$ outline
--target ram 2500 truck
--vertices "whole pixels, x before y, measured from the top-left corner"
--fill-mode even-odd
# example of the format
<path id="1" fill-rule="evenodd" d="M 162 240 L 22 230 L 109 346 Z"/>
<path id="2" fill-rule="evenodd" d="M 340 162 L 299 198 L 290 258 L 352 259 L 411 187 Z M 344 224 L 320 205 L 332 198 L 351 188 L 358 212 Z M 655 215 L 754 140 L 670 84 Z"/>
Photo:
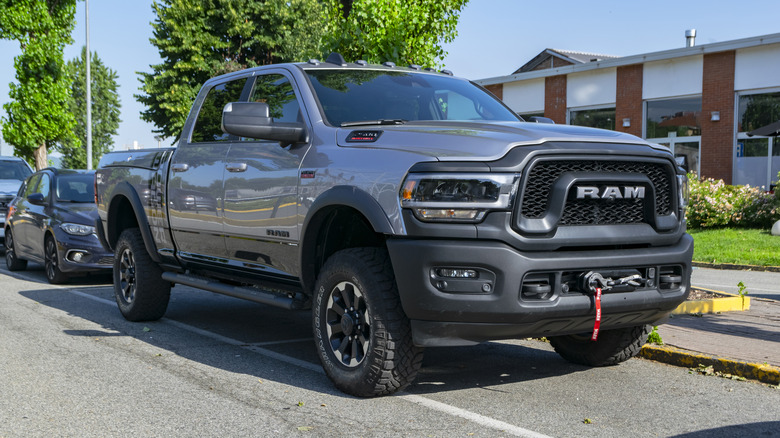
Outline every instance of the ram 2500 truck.
<path id="1" fill-rule="evenodd" d="M 420 68 L 345 62 L 339 54 L 324 61 L 264 66 L 220 76 L 207 81 L 199 92 L 175 148 L 118 152 L 103 156 L 96 177 L 100 238 L 115 253 L 114 290 L 120 311 L 129 321 L 157 320 L 165 314 L 172 284 L 180 284 L 289 309 L 311 309 L 315 345 L 325 371 L 339 389 L 358 396 L 386 395 L 409 385 L 420 367 L 424 347 L 467 345 L 495 339 L 546 337 L 561 357 L 590 366 L 612 365 L 636 355 L 646 339 L 649 325 L 664 319 L 688 295 L 693 241 L 685 231 L 686 178 L 667 149 L 623 133 L 572 126 L 526 122 L 479 86 L 449 74 Z"/>

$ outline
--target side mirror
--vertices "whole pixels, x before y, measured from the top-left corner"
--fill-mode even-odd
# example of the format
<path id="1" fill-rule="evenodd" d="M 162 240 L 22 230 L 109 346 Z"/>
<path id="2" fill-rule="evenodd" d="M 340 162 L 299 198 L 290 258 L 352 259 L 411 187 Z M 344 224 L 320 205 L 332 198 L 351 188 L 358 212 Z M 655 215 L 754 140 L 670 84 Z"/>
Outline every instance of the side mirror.
<path id="1" fill-rule="evenodd" d="M 29 202 L 35 205 L 44 205 L 45 203 L 45 198 L 43 194 L 41 193 L 33 193 L 28 196 L 27 199 Z"/>
<path id="2" fill-rule="evenodd" d="M 530 122 L 539 123 L 554 124 L 555 122 L 551 119 L 546 117 L 536 116 L 531 116 L 528 121 Z"/>
<path id="3" fill-rule="evenodd" d="M 241 137 L 277 141 L 288 144 L 308 141 L 308 135 L 303 123 L 282 123 L 276 122 L 270 117 L 268 104 L 263 102 L 235 102 L 226 104 L 222 113 L 222 131 Z"/>

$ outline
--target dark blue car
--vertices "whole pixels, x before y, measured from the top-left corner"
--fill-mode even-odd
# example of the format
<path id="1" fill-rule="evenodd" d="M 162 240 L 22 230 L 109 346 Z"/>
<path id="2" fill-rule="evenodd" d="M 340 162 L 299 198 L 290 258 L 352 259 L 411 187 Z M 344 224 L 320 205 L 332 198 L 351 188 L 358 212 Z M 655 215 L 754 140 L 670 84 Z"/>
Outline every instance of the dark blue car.
<path id="1" fill-rule="evenodd" d="M 66 282 L 71 274 L 98 271 L 109 272 L 113 264 L 113 254 L 104 249 L 97 238 L 94 224 L 98 216 L 94 196 L 94 171 L 47 168 L 30 175 L 23 183 L 16 197 L 9 206 L 5 230 L 6 260 L 9 271 L 26 270 L 28 260 L 44 264 L 46 277 L 50 283 L 55 284 Z"/>

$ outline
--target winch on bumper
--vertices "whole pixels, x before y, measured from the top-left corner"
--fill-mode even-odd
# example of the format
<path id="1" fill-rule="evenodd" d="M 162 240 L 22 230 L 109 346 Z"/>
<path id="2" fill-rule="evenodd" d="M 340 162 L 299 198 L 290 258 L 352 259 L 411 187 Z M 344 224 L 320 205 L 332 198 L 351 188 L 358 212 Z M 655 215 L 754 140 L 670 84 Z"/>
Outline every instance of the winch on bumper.
<path id="1" fill-rule="evenodd" d="M 624 285 L 605 291 L 603 296 L 601 330 L 606 330 L 654 323 L 666 317 L 688 296 L 693 239 L 684 233 L 675 245 L 626 250 L 558 251 L 521 252 L 502 242 L 413 239 L 392 239 L 387 242 L 404 311 L 411 320 L 415 344 L 421 346 L 468 345 L 488 340 L 514 338 L 566 335 L 592 331 L 595 317 L 594 297 L 581 284 L 582 275 L 595 271 L 607 279 L 639 275 L 636 286 Z"/>

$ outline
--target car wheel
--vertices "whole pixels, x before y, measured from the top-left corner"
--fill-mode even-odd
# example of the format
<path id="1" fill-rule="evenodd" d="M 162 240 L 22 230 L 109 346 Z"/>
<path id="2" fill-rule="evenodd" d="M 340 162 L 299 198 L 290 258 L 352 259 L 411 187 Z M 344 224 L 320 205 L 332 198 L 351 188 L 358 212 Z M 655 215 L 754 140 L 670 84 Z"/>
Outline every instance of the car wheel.
<path id="1" fill-rule="evenodd" d="M 60 270 L 60 261 L 57 247 L 57 243 L 52 236 L 47 236 L 45 240 L 44 249 L 44 261 L 45 273 L 48 281 L 52 284 L 60 284 L 66 282 L 68 279 L 68 275 L 64 273 Z"/>
<path id="2" fill-rule="evenodd" d="M 607 330 L 599 332 L 597 341 L 590 341 L 590 334 L 559 336 L 549 337 L 549 341 L 557 353 L 565 359 L 571 362 L 588 366 L 603 366 L 614 365 L 625 361 L 637 355 L 646 341 L 651 329 L 650 325 L 644 325 L 627 328 Z"/>
<path id="3" fill-rule="evenodd" d="M 402 310 L 395 280 L 387 251 L 379 248 L 355 248 L 339 251 L 330 257 L 321 270 L 316 285 L 313 310 L 313 326 L 317 350 L 325 372 L 339 390 L 352 395 L 365 397 L 391 394 L 404 388 L 413 381 L 422 363 L 423 349 L 413 345 L 409 320 Z"/>
<path id="4" fill-rule="evenodd" d="M 11 232 L 10 228 L 6 231 L 5 238 L 5 245 L 6 249 L 5 256 L 7 267 L 9 271 L 18 271 L 25 270 L 28 264 L 27 260 L 23 260 L 18 258 L 15 250 L 15 244 L 12 231 Z"/>
<path id="5" fill-rule="evenodd" d="M 125 318 L 130 321 L 150 321 L 160 319 L 166 311 L 170 297 L 171 283 L 161 278 L 162 271 L 149 255 L 144 244 L 139 228 L 130 228 L 122 232 L 116 244 L 113 277 L 115 297 L 120 311 Z"/>

